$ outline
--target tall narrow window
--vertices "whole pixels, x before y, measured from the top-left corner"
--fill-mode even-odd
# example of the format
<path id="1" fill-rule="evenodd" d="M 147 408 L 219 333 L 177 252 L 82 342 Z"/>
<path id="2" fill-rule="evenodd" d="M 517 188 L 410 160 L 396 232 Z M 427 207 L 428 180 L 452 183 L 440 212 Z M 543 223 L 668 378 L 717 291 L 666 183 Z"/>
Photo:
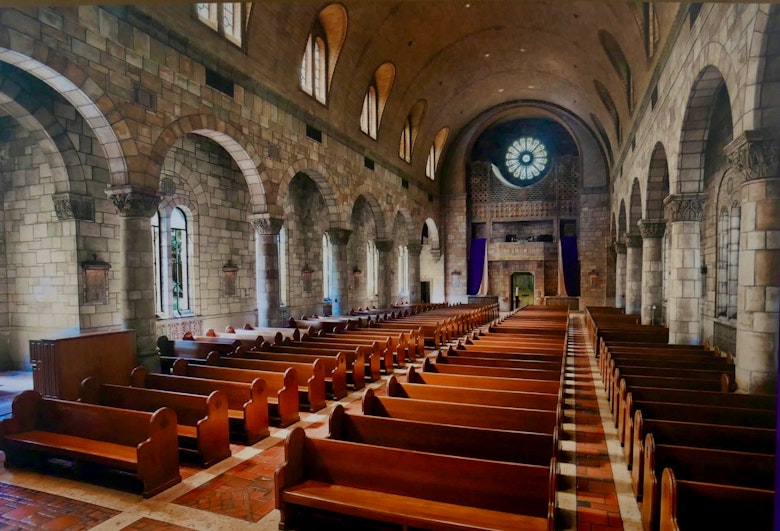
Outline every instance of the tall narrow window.
<path id="1" fill-rule="evenodd" d="M 435 174 L 439 161 L 442 152 L 447 139 L 449 129 L 445 127 L 438 132 L 431 146 L 426 164 L 426 176 L 431 179 L 435 179 Z"/>
<path id="2" fill-rule="evenodd" d="M 741 208 L 738 206 L 733 206 L 730 212 L 729 243 L 728 276 L 728 297 L 727 318 L 732 319 L 737 319 L 738 285 L 738 271 L 740 236 L 740 224 Z"/>
<path id="3" fill-rule="evenodd" d="M 341 51 L 346 33 L 347 20 L 345 8 L 338 4 L 331 4 L 323 9 L 319 14 L 312 25 L 312 29 L 308 37 L 305 50 L 302 57 L 300 73 L 300 86 L 307 93 L 323 104 L 327 104 L 327 97 L 336 62 Z"/>
<path id="4" fill-rule="evenodd" d="M 171 277 L 171 287 L 173 299 L 172 310 L 176 313 L 181 313 L 189 310 L 189 267 L 187 221 L 183 211 L 176 207 L 171 214 L 171 236 L 170 243 L 172 272 Z"/>
<path id="5" fill-rule="evenodd" d="M 613 35 L 607 31 L 601 30 L 599 33 L 599 37 L 602 47 L 610 62 L 620 78 L 624 86 L 629 113 L 633 112 L 634 105 L 635 101 L 633 87 L 633 80 L 630 67 L 619 44 Z"/>
<path id="6" fill-rule="evenodd" d="M 364 100 L 361 116 L 361 130 L 372 138 L 377 140 L 378 131 L 382 118 L 383 112 L 391 91 L 394 82 L 395 74 L 395 66 L 391 63 L 387 62 L 378 67 L 370 81 Z"/>
<path id="7" fill-rule="evenodd" d="M 658 20 L 654 3 L 650 2 L 642 2 L 644 27 L 645 46 L 647 57 L 651 58 L 655 55 L 660 39 Z"/>
<path id="8" fill-rule="evenodd" d="M 400 295 L 405 295 L 409 293 L 409 277 L 408 279 L 409 271 L 408 248 L 406 245 L 398 246 L 398 291 Z"/>
<path id="9" fill-rule="evenodd" d="M 367 297 L 371 298 L 375 297 L 378 291 L 378 272 L 379 254 L 374 240 L 368 240 L 366 256 L 367 254 L 366 289 L 366 293 Z"/>
<path id="10" fill-rule="evenodd" d="M 427 102 L 424 100 L 419 100 L 413 105 L 408 114 L 401 133 L 399 149 L 399 155 L 405 162 L 411 162 L 411 159 L 415 141 L 427 108 Z"/>
<path id="11" fill-rule="evenodd" d="M 286 306 L 288 302 L 288 276 L 287 253 L 287 239 L 285 227 L 282 227 L 278 235 L 278 241 L 277 245 L 278 253 L 279 281 L 279 287 L 280 291 L 279 296 L 279 302 L 281 306 Z"/>
<path id="12" fill-rule="evenodd" d="M 238 46 L 242 46 L 242 31 L 244 16 L 244 7 L 242 2 L 226 2 L 224 3 L 196 3 L 196 13 L 199 20 L 227 39 Z"/>
<path id="13" fill-rule="evenodd" d="M 162 295 L 163 291 L 162 284 L 162 280 L 161 248 L 161 241 L 160 218 L 159 214 L 155 213 L 151 220 L 152 245 L 153 255 L 154 277 L 154 289 L 155 311 L 159 313 L 165 313 Z"/>
<path id="14" fill-rule="evenodd" d="M 368 90 L 364 99 L 363 107 L 361 115 L 361 130 L 375 140 L 377 136 L 377 91 L 375 86 L 371 85 Z"/>
<path id="15" fill-rule="evenodd" d="M 407 162 L 411 162 L 411 122 L 409 118 L 407 118 L 403 127 L 400 140 L 399 151 L 399 155 L 403 160 Z"/>
<path id="16" fill-rule="evenodd" d="M 331 292 L 331 280 L 332 248 L 331 243 L 327 234 L 323 234 L 322 243 L 322 255 L 323 277 L 323 298 L 329 300 Z"/>
<path id="17" fill-rule="evenodd" d="M 716 278 L 717 286 L 716 291 L 717 313 L 717 317 L 727 317 L 728 307 L 729 256 L 730 224 L 728 211 L 724 208 L 721 212 L 717 229 L 718 233 L 717 274 Z"/>

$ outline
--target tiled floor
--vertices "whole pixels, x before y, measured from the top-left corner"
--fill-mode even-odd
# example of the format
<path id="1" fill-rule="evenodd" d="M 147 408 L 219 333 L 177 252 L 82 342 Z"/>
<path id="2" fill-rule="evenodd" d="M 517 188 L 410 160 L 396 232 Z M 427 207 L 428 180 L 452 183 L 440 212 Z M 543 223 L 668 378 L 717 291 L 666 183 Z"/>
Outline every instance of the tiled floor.
<path id="1" fill-rule="evenodd" d="M 74 481 L 66 477 L 46 476 L 28 471 L 0 469 L 0 529 L 42 529 L 149 530 L 153 529 L 226 531 L 248 529 L 259 531 L 278 529 L 278 514 L 273 508 L 273 472 L 283 459 L 283 441 L 289 430 L 272 428 L 270 437 L 250 447 L 235 445 L 231 457 L 206 470 L 182 465 L 183 482 L 149 500 L 144 500 L 138 495 Z M 607 410 L 603 392 L 597 383 L 599 379 L 581 314 L 574 314 L 571 327 L 560 466 L 561 478 L 558 499 L 560 514 L 558 529 L 582 531 L 640 530 L 639 513 L 630 491 L 630 482 Z M 0 417 L 8 407 L 9 400 L 3 400 L 2 391 L 12 393 L 32 386 L 29 373 L 0 376 Z M 308 435 L 321 437 L 327 435 L 327 414 L 334 403 L 329 401 L 327 409 L 315 414 L 302 413 L 299 425 L 306 429 Z M 341 401 L 350 411 L 359 411 L 361 393 L 352 393 Z M 370 385 L 381 393 L 384 385 L 382 381 Z"/>

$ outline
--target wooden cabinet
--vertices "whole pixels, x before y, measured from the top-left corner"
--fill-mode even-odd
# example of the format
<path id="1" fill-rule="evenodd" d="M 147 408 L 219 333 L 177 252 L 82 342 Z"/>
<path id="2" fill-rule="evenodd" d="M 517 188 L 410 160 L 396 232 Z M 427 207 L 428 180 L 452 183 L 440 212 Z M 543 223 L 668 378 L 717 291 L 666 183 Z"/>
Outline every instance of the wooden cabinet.
<path id="1" fill-rule="evenodd" d="M 80 381 L 89 376 L 96 376 L 104 383 L 128 385 L 130 372 L 137 364 L 135 330 L 116 331 L 89 333 L 35 340 L 30 340 L 30 358 L 33 375 L 33 388 L 44 396 L 72 400 L 78 400 Z"/>

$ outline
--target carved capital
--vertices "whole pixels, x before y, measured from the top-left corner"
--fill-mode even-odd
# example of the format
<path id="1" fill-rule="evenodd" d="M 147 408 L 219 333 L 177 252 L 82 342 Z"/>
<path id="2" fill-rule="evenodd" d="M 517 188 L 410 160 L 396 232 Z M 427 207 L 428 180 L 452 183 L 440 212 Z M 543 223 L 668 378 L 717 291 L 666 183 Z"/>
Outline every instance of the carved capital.
<path id="1" fill-rule="evenodd" d="M 439 262 L 442 256 L 442 252 L 441 248 L 432 248 L 430 252 L 433 260 L 435 262 Z"/>
<path id="2" fill-rule="evenodd" d="M 117 210 L 119 215 L 123 217 L 145 217 L 150 218 L 157 212 L 162 196 L 160 190 L 140 189 L 135 189 L 129 185 L 127 186 L 115 187 L 109 188 L 106 192 L 109 198 Z"/>
<path id="3" fill-rule="evenodd" d="M 643 239 L 659 239 L 663 237 L 666 229 L 666 222 L 662 220 L 640 220 L 638 224 L 640 234 Z"/>
<path id="4" fill-rule="evenodd" d="M 347 245 L 350 237 L 351 237 L 352 231 L 347 229 L 327 229 L 326 232 L 329 238 L 332 245 Z"/>
<path id="5" fill-rule="evenodd" d="M 613 245 L 614 251 L 616 254 L 626 254 L 627 251 L 626 246 L 624 243 L 615 241 Z"/>
<path id="6" fill-rule="evenodd" d="M 625 233 L 624 238 L 624 242 L 627 248 L 642 248 L 642 238 L 639 234 L 631 233 Z"/>
<path id="7" fill-rule="evenodd" d="M 761 179 L 777 178 L 780 165 L 780 143 L 777 138 L 761 131 L 748 130 L 737 137 L 724 148 L 727 159 L 746 181 Z"/>
<path id="8" fill-rule="evenodd" d="M 664 201 L 666 216 L 669 222 L 690 221 L 701 221 L 704 208 L 705 201 L 704 197 L 696 195 L 670 195 Z"/>
<path id="9" fill-rule="evenodd" d="M 266 213 L 259 214 L 253 214 L 248 217 L 256 232 L 260 235 L 278 235 L 284 223 L 284 218 L 273 217 Z"/>
<path id="10" fill-rule="evenodd" d="M 606 251 L 608 255 L 611 260 L 615 260 L 617 255 L 615 247 L 615 242 L 608 241 L 606 245 Z"/>
<path id="11" fill-rule="evenodd" d="M 394 245 L 394 240 L 375 240 L 375 244 L 377 249 L 380 253 L 388 253 L 393 249 Z"/>
<path id="12" fill-rule="evenodd" d="M 414 241 L 416 242 L 409 242 L 407 245 L 407 249 L 409 254 L 419 256 L 421 252 L 422 248 L 422 244 L 418 242 Z"/>
<path id="13" fill-rule="evenodd" d="M 94 221 L 95 217 L 94 198 L 87 196 L 83 196 L 67 192 L 66 193 L 54 194 L 52 197 L 57 218 L 62 221 L 67 220 Z"/>

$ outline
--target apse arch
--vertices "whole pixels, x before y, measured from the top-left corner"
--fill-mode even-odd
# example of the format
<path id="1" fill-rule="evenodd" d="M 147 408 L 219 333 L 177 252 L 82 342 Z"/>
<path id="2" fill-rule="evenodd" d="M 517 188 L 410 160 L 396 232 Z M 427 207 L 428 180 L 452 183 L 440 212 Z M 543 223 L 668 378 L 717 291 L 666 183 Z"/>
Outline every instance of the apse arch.
<path id="1" fill-rule="evenodd" d="M 661 141 L 656 143 L 652 153 L 648 171 L 647 186 L 645 194 L 645 218 L 649 220 L 661 220 L 665 218 L 664 205 L 664 201 L 669 194 L 669 171 L 665 148 Z"/>

